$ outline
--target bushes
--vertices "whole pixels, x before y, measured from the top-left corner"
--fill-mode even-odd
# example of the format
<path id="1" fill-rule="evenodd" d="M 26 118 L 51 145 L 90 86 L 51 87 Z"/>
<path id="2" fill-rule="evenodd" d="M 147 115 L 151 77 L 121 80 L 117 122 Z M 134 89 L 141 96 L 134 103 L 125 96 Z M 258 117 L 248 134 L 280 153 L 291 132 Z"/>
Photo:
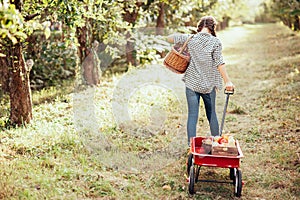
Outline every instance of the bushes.
<path id="1" fill-rule="evenodd" d="M 61 32 L 57 31 L 52 33 L 50 37 L 46 40 L 43 34 L 38 33 L 34 34 L 28 38 L 28 44 L 25 55 L 26 59 L 33 59 L 35 63 L 32 68 L 30 76 L 31 82 L 31 87 L 34 89 L 40 89 L 44 87 L 58 85 L 63 79 L 67 79 L 75 77 L 76 61 L 77 57 L 76 52 L 76 48 L 73 46 L 61 41 L 63 41 Z"/>

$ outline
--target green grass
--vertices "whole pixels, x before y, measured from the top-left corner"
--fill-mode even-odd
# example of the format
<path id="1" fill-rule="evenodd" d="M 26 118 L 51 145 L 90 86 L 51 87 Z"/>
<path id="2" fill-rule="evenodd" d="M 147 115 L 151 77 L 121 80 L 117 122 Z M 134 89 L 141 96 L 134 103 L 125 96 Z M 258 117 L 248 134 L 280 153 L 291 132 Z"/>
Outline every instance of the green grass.
<path id="1" fill-rule="evenodd" d="M 232 185 L 196 183 L 196 194 L 192 197 L 188 195 L 186 178 L 184 175 L 186 170 L 185 127 L 186 114 L 184 109 L 185 103 L 180 97 L 166 88 L 148 85 L 135 91 L 129 100 L 128 110 L 134 121 L 130 123 L 119 124 L 115 122 L 112 104 L 115 87 L 123 76 L 113 76 L 102 79 L 101 87 L 76 89 L 74 85 L 69 83 L 60 87 L 54 87 L 33 93 L 33 122 L 25 127 L 11 128 L 5 126 L 9 112 L 6 98 L 1 101 L 0 138 L 0 199 L 152 199 L 234 199 Z M 226 120 L 225 131 L 230 131 L 239 141 L 245 156 L 242 160 L 241 167 L 245 184 L 243 190 L 242 199 L 298 199 L 300 192 L 299 129 L 300 116 L 298 111 L 300 94 L 299 87 L 299 57 L 300 41 L 299 36 L 279 24 L 267 24 L 265 25 L 250 25 L 229 29 L 218 34 L 224 43 L 224 56 L 228 63 L 228 70 L 236 86 L 236 93 L 231 97 Z M 224 179 L 228 177 L 228 169 L 211 169 L 203 167 L 200 175 L 204 178 Z M 200 134 L 206 134 L 208 128 L 202 104 L 198 129 Z M 218 93 L 218 113 L 222 114 L 224 95 Z"/>

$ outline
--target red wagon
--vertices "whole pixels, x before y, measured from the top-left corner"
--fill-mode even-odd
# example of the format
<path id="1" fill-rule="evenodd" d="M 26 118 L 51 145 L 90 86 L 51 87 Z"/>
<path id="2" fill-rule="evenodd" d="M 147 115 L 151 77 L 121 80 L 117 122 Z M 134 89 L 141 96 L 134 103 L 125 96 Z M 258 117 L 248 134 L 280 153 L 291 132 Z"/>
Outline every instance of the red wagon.
<path id="1" fill-rule="evenodd" d="M 243 156 L 243 154 L 238 141 L 236 139 L 236 145 L 238 152 L 237 156 L 219 155 L 214 155 L 208 154 L 206 149 L 202 142 L 206 137 L 192 137 L 191 140 L 191 146 L 187 164 L 187 172 L 189 176 L 189 194 L 195 194 L 194 187 L 195 183 L 200 182 L 208 182 L 225 183 L 229 183 L 234 185 L 234 193 L 236 197 L 240 197 L 242 192 L 242 173 L 240 169 L 240 160 Z M 229 168 L 230 181 L 205 180 L 198 180 L 201 166 L 210 167 Z M 229 98 L 229 95 L 234 94 L 224 91 L 227 95 L 220 131 L 222 133 L 223 126 L 226 112 Z"/>

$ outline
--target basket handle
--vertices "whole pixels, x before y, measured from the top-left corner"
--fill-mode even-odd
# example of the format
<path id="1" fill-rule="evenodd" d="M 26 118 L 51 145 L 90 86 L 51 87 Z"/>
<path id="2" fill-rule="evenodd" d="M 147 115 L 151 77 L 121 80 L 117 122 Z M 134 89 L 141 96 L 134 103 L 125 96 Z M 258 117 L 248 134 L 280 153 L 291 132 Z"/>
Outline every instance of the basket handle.
<path id="1" fill-rule="evenodd" d="M 190 40 L 194 35 L 193 35 L 189 36 L 189 37 L 184 44 L 179 52 L 180 54 L 184 51 L 187 46 L 187 45 Z"/>

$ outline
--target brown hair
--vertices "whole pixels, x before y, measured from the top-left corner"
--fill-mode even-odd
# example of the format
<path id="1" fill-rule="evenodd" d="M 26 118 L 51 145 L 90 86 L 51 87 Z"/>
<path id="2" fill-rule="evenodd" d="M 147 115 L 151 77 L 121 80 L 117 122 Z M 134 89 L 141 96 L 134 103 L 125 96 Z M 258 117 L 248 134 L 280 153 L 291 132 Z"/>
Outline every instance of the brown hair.
<path id="1" fill-rule="evenodd" d="M 198 23 L 197 28 L 197 32 L 201 32 L 201 30 L 205 27 L 209 29 L 212 35 L 216 37 L 215 29 L 216 29 L 217 22 L 215 18 L 211 16 L 206 16 L 202 17 Z"/>

